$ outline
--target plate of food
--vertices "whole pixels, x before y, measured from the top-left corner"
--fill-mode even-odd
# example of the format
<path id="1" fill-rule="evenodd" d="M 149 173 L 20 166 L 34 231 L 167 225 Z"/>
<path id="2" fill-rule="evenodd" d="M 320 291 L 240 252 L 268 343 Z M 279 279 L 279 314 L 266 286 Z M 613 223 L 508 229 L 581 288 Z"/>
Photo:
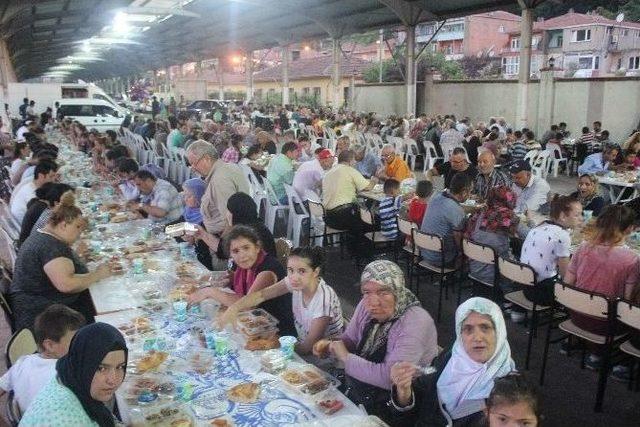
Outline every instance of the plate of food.
<path id="1" fill-rule="evenodd" d="M 265 337 L 256 337 L 248 338 L 244 348 L 250 351 L 259 351 L 270 350 L 280 348 L 279 337 L 277 334 L 275 334 Z"/>
<path id="2" fill-rule="evenodd" d="M 321 412 L 326 415 L 332 415 L 344 408 L 344 404 L 342 400 L 336 393 L 327 393 L 320 398 L 316 400 L 316 405 Z"/>
<path id="3" fill-rule="evenodd" d="M 228 400 L 236 403 L 249 404 L 255 403 L 259 400 L 261 393 L 261 388 L 260 384 L 252 382 L 244 382 L 236 385 L 230 388 L 227 392 L 227 396 Z"/>
<path id="4" fill-rule="evenodd" d="M 211 421 L 210 425 L 214 427 L 233 427 L 235 424 L 228 417 L 225 417 L 221 418 L 217 418 Z"/>
<path id="5" fill-rule="evenodd" d="M 135 373 L 142 374 L 149 371 L 155 370 L 166 361 L 168 357 L 168 353 L 160 351 L 151 350 L 144 356 L 136 361 L 132 361 L 132 367 L 135 368 Z"/>
<path id="6" fill-rule="evenodd" d="M 284 381 L 291 385 L 296 386 L 300 386 L 304 385 L 309 382 L 309 381 L 302 371 L 295 369 L 288 368 L 279 375 Z"/>

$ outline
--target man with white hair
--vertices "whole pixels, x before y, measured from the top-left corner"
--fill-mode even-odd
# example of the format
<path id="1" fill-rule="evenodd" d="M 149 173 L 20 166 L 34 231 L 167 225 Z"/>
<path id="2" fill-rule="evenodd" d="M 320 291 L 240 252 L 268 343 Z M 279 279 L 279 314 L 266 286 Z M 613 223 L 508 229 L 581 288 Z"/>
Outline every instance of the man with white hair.
<path id="1" fill-rule="evenodd" d="M 214 270 L 226 269 L 226 262 L 217 258 L 216 254 L 223 233 L 230 225 L 226 219 L 228 199 L 234 194 L 238 192 L 250 193 L 248 181 L 238 166 L 220 161 L 218 152 L 212 144 L 203 140 L 198 140 L 189 145 L 186 151 L 186 156 L 192 169 L 203 177 L 207 185 L 204 195 L 202 196 L 200 209 L 202 214 L 204 226 L 210 236 L 202 236 L 211 251 Z"/>
<path id="2" fill-rule="evenodd" d="M 384 167 L 377 175 L 378 178 L 385 179 L 394 179 L 401 182 L 405 179 L 413 177 L 413 175 L 407 163 L 401 157 L 396 154 L 394 145 L 389 144 L 385 144 L 381 151 L 381 156 L 384 163 Z"/>
<path id="3" fill-rule="evenodd" d="M 355 144 L 351 147 L 354 152 L 356 163 L 354 167 L 365 177 L 368 178 L 375 176 L 382 170 L 382 163 L 379 157 L 371 150 L 362 144 Z"/>
<path id="4" fill-rule="evenodd" d="M 458 131 L 455 127 L 455 123 L 451 119 L 447 119 L 444 126 L 445 130 L 441 134 L 439 143 L 442 150 L 445 163 L 449 160 L 450 155 L 454 149 L 458 147 L 462 147 L 465 140 L 463 134 Z"/>
<path id="5" fill-rule="evenodd" d="M 495 169 L 496 159 L 493 153 L 490 150 L 486 150 L 478 155 L 478 170 L 479 172 L 474 181 L 473 193 L 482 200 L 485 200 L 489 189 L 493 187 L 502 186 L 511 187 L 511 177 L 500 169 Z"/>

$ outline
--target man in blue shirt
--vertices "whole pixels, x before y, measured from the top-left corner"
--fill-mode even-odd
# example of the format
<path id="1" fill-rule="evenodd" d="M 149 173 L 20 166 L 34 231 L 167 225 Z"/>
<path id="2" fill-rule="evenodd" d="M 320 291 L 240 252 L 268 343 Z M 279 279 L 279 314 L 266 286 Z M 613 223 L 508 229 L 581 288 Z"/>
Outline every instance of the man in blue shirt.
<path id="1" fill-rule="evenodd" d="M 610 164 L 614 161 L 620 151 L 617 146 L 607 145 L 603 152 L 592 154 L 586 157 L 582 165 L 578 166 L 578 175 L 593 174 L 603 174 L 607 172 Z"/>
<path id="2" fill-rule="evenodd" d="M 364 177 L 369 178 L 376 175 L 379 170 L 383 167 L 380 157 L 378 156 L 362 144 L 355 144 L 353 147 L 356 163 L 355 167 Z"/>

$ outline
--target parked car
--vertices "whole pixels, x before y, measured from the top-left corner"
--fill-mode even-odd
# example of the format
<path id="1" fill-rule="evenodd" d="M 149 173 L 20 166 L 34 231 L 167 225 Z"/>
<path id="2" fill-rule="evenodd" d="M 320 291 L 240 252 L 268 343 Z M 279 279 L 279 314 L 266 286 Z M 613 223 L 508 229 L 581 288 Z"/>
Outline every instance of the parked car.
<path id="1" fill-rule="evenodd" d="M 187 113 L 188 117 L 200 120 L 207 118 L 211 119 L 216 109 L 224 110 L 225 108 L 223 101 L 215 100 L 196 100 L 192 102 L 192 103 L 185 107 L 184 111 Z"/>
<path id="2" fill-rule="evenodd" d="M 113 105 L 103 100 L 86 98 L 72 98 L 68 99 L 62 99 L 58 101 L 60 105 L 58 111 L 64 116 L 78 121 L 89 129 L 95 129 L 101 132 L 108 130 L 118 130 L 124 118 L 119 111 L 115 109 Z"/>

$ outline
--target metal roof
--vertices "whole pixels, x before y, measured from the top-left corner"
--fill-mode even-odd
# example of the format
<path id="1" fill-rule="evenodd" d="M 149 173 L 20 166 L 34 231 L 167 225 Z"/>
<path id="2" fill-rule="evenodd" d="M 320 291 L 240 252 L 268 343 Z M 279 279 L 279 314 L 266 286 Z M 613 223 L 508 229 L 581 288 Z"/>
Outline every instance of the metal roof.
<path id="1" fill-rule="evenodd" d="M 19 80 L 42 76 L 54 66 L 74 68 L 64 59 L 70 55 L 77 55 L 83 40 L 104 36 L 119 11 L 138 14 L 138 18 L 149 17 L 149 22 L 135 23 L 137 27 L 128 44 L 114 44 L 106 50 L 102 49 L 93 61 L 80 64 L 81 69 L 73 70 L 69 77 L 93 81 L 111 77 L 124 76 L 169 66 L 213 57 L 240 50 L 254 50 L 272 47 L 283 43 L 341 36 L 384 27 L 438 20 L 498 9 L 517 11 L 519 2 L 534 6 L 542 0 L 247 0 L 5 0 L 0 5 L 0 35 L 6 40 L 12 62 Z"/>

